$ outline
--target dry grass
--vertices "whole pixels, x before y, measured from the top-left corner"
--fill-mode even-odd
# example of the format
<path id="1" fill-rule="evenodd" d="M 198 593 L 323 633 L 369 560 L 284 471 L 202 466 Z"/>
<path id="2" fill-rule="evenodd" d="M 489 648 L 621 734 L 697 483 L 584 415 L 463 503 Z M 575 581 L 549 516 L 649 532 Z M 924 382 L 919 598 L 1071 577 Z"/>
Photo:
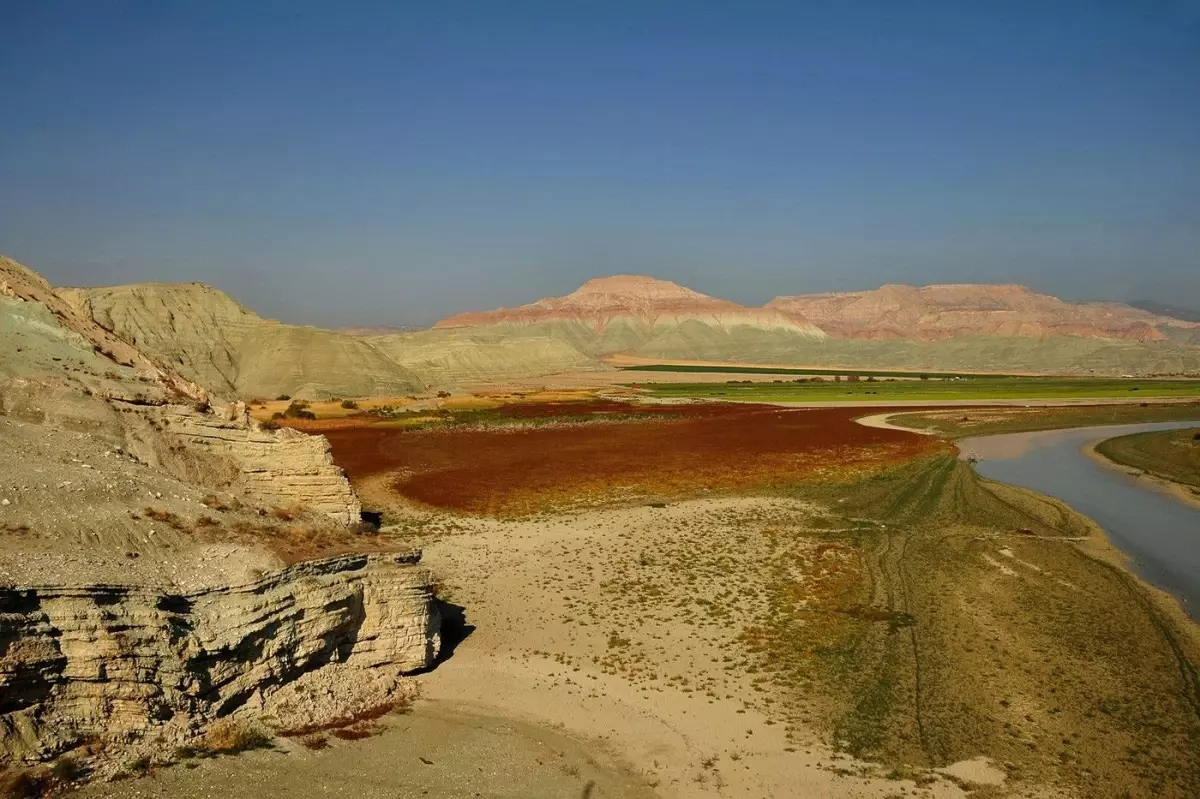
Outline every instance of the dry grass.
<path id="1" fill-rule="evenodd" d="M 31 768 L 10 768 L 0 772 L 0 797 L 7 799 L 32 799 L 46 795 L 52 789 L 53 779 L 49 769 L 43 766 Z"/>
<path id="2" fill-rule="evenodd" d="M 203 747 L 209 754 L 229 754 L 256 749 L 272 748 L 271 737 L 261 729 L 231 720 L 223 720 L 213 724 L 206 733 L 203 739 Z"/>
<path id="3" fill-rule="evenodd" d="M 324 735 L 320 734 L 314 734 L 305 736 L 299 738 L 299 742 L 306 748 L 312 751 L 319 751 L 325 749 L 329 746 L 328 738 Z"/>

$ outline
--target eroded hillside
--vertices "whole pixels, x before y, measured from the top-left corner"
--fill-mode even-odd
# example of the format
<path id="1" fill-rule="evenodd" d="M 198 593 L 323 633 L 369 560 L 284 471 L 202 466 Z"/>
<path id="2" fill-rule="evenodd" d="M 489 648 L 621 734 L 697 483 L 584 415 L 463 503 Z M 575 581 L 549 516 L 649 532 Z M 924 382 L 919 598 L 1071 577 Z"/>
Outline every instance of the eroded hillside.
<path id="1" fill-rule="evenodd" d="M 58 778 L 46 771 L 14 772 L 14 767 L 69 753 L 81 767 L 105 775 L 133 755 L 151 762 L 175 745 L 203 746 L 211 724 L 218 721 L 252 737 L 270 713 L 275 728 L 312 726 L 393 702 L 413 691 L 401 674 L 430 665 L 438 650 L 439 621 L 431 574 L 419 565 L 420 553 L 359 527 L 360 504 L 324 439 L 290 430 L 265 429 L 248 417 L 243 403 L 227 401 L 183 377 L 169 364 L 117 337 L 23 266 L 0 261 L 0 452 L 0 680 L 0 752 L 11 761 L 7 778 L 42 789 Z"/>

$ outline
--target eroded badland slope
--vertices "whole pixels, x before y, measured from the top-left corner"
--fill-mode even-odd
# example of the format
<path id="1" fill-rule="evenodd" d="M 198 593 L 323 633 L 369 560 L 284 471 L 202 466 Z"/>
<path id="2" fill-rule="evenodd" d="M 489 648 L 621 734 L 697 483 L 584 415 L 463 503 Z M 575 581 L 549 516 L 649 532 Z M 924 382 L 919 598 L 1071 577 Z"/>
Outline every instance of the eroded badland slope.
<path id="1" fill-rule="evenodd" d="M 398 700 L 412 690 L 400 675 L 432 664 L 438 645 L 438 620 L 430 573 L 419 565 L 420 552 L 402 551 L 386 537 L 358 534 L 359 502 L 324 439 L 289 430 L 266 430 L 248 418 L 244 405 L 210 393 L 163 362 L 115 336 L 25 267 L 0 260 L 0 669 L 0 752 L 14 767 L 72 752 L 100 774 L 141 751 L 148 760 L 185 741 L 202 747 L 214 721 L 245 731 L 270 719 L 276 727 L 310 725 Z"/>

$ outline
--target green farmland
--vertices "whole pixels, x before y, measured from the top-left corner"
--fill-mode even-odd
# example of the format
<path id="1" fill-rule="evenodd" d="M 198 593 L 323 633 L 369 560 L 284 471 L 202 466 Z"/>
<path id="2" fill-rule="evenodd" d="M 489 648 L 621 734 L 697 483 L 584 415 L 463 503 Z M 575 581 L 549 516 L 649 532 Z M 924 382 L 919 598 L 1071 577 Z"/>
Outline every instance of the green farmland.
<path id="1" fill-rule="evenodd" d="M 662 398 L 685 398 L 769 402 L 832 402 L 913 401 L 1119 399 L 1151 399 L 1200 397 L 1200 380 L 1175 380 L 1088 378 L 998 377 L 988 376 L 950 379 L 853 381 L 804 381 L 743 383 L 739 382 L 704 383 L 649 383 L 640 385 L 650 396 Z"/>

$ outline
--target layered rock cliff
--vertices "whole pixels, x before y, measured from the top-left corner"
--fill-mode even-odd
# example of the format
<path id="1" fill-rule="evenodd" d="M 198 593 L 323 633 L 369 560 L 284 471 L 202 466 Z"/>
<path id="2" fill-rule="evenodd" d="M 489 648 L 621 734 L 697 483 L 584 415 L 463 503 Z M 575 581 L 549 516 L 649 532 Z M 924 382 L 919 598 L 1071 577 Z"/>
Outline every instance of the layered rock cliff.
<path id="1" fill-rule="evenodd" d="M 102 741 L 110 765 L 131 748 L 150 753 L 203 733 L 214 719 L 234 717 L 320 725 L 408 690 L 399 675 L 431 666 L 438 650 L 439 619 L 432 575 L 419 566 L 419 553 L 395 554 L 403 542 L 356 531 L 360 503 L 323 439 L 290 430 L 265 430 L 249 418 L 243 403 L 226 401 L 185 378 L 159 353 L 146 353 L 95 320 L 75 296 L 68 303 L 37 275 L 8 260 L 0 263 L 0 572 L 0 754 L 11 760 L 40 760 L 84 743 L 93 755 Z"/>
<path id="2" fill-rule="evenodd" d="M 196 734 L 208 721 L 241 713 L 263 714 L 271 709 L 273 696 L 303 675 L 334 664 L 342 664 L 344 678 L 353 681 L 358 670 L 384 669 L 399 674 L 431 666 L 439 648 L 439 618 L 431 597 L 432 575 L 418 565 L 420 553 L 400 555 L 350 555 L 297 564 L 244 584 L 216 585 L 178 594 L 157 586 L 54 584 L 0 587 L 0 753 L 8 758 L 40 760 L 88 741 L 128 742 L 152 735 L 177 742 Z"/>

